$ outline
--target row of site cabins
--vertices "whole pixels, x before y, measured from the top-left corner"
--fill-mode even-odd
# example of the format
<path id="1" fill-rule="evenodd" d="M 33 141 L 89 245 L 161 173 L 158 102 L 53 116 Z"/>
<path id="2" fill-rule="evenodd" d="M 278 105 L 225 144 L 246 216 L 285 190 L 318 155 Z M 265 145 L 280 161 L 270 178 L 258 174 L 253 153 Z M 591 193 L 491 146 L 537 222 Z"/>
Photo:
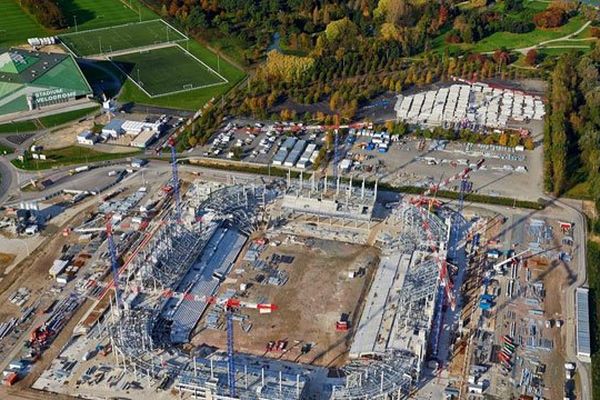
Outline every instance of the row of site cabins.
<path id="1" fill-rule="evenodd" d="M 542 119 L 545 113 L 543 102 L 540 97 L 516 93 L 509 90 L 493 89 L 479 86 L 454 85 L 450 87 L 399 98 L 395 108 L 401 119 L 416 122 L 432 121 L 439 122 L 443 120 L 457 122 L 466 117 L 472 121 L 477 118 L 477 114 L 486 115 L 489 122 L 498 122 L 505 124 L 509 118 L 519 121 L 530 119 Z M 481 106 L 474 108 L 469 99 L 474 96 L 479 97 Z"/>
<path id="2" fill-rule="evenodd" d="M 282 165 L 288 167 L 295 167 L 301 169 L 305 169 L 315 161 L 319 152 L 317 145 L 314 142 L 307 145 L 307 141 L 303 140 L 298 140 L 293 137 L 288 137 L 273 158 L 272 164 L 277 165 Z M 387 132 L 376 132 L 370 129 L 358 129 L 351 128 L 345 142 L 351 145 L 356 141 L 356 136 L 363 136 L 371 138 L 370 142 L 362 144 L 362 147 L 371 150 L 378 148 L 380 152 L 387 152 L 391 141 L 397 141 L 398 137 L 391 137 Z"/>

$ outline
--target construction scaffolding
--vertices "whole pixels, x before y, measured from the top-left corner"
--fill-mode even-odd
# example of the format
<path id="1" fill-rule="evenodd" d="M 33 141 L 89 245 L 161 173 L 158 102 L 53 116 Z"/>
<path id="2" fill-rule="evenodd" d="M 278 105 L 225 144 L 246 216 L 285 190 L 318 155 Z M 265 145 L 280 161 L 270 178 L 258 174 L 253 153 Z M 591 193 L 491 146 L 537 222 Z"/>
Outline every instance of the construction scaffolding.
<path id="1" fill-rule="evenodd" d="M 108 335 L 113 350 L 116 364 L 140 379 L 159 385 L 170 380 L 175 381 L 175 386 L 181 393 L 189 393 L 193 398 L 232 399 L 228 382 L 228 359 L 222 352 L 206 348 L 191 354 L 180 350 L 174 343 L 185 342 L 207 307 L 208 297 L 213 295 L 239 253 L 248 236 L 263 220 L 264 209 L 280 194 L 276 187 L 235 185 L 219 189 L 209 194 L 196 211 L 196 222 L 189 227 L 184 224 L 163 222 L 144 248 L 136 254 L 121 278 L 127 284 L 123 298 L 128 300 L 123 310 L 118 310 L 116 305 L 111 304 L 111 312 L 101 329 Z M 234 373 L 237 390 L 236 399 L 252 400 L 271 399 L 299 399 L 307 381 L 308 370 L 296 373 L 264 367 L 260 357 L 237 355 Z"/>
<path id="2" fill-rule="evenodd" d="M 283 209 L 290 212 L 292 216 L 297 215 L 317 218 L 317 222 L 322 221 L 331 224 L 344 225 L 350 223 L 357 225 L 366 223 L 369 229 L 377 194 L 377 181 L 373 189 L 367 188 L 364 178 L 359 189 L 353 186 L 353 177 L 349 178 L 348 183 L 342 182 L 342 177 L 338 176 L 331 184 L 327 176 L 322 179 L 317 179 L 314 174 L 307 180 L 303 180 L 303 173 L 300 173 L 298 180 L 292 180 L 288 173 L 287 187 L 282 205 Z"/>
<path id="3" fill-rule="evenodd" d="M 418 381 L 427 352 L 429 337 L 432 333 L 437 304 L 443 296 L 443 291 L 439 291 L 440 283 L 438 265 L 431 248 L 439 249 L 444 257 L 448 239 L 448 221 L 429 211 L 424 212 L 408 202 L 403 202 L 393 209 L 389 221 L 400 229 L 396 235 L 384 234 L 379 241 L 384 254 L 368 295 L 350 352 L 351 357 L 360 358 L 342 369 L 346 376 L 344 384 L 334 388 L 332 399 L 401 399 L 407 397 L 414 383 Z M 425 217 L 432 231 L 428 234 L 422 229 Z M 362 360 L 363 356 L 376 359 Z"/>

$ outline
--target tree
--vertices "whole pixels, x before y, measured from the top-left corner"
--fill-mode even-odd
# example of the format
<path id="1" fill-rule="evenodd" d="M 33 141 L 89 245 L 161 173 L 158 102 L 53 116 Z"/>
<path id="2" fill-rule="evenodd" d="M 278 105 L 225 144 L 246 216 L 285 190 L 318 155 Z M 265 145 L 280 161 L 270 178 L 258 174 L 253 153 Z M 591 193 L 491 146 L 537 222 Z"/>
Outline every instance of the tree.
<path id="1" fill-rule="evenodd" d="M 533 66 L 535 66 L 537 63 L 538 57 L 538 53 L 536 49 L 532 49 L 528 51 L 525 57 L 525 61 L 528 65 Z"/>
<path id="2" fill-rule="evenodd" d="M 505 0 L 505 12 L 516 12 L 520 11 L 524 9 L 523 2 L 523 0 Z"/>
<path id="3" fill-rule="evenodd" d="M 241 159 L 243 155 L 243 149 L 240 147 L 236 147 L 238 146 L 232 148 L 234 149 L 232 150 L 233 154 L 233 159 L 238 161 L 241 160 Z"/>
<path id="4" fill-rule="evenodd" d="M 275 50 L 273 50 L 268 53 L 267 60 L 259 71 L 260 77 L 267 79 L 276 79 L 288 82 L 295 80 L 300 80 L 304 75 L 309 73 L 314 64 L 314 59 L 310 57 L 302 57 L 290 55 L 285 55 Z"/>
<path id="5" fill-rule="evenodd" d="M 325 30 L 325 36 L 328 42 L 337 44 L 341 45 L 346 42 L 355 41 L 358 34 L 358 30 L 356 25 L 347 17 L 339 20 L 330 22 L 327 26 Z"/>
<path id="6" fill-rule="evenodd" d="M 509 138 L 508 134 L 506 132 L 502 132 L 498 140 L 498 144 L 502 146 L 507 146 Z"/>
<path id="7" fill-rule="evenodd" d="M 536 14 L 533 17 L 533 21 L 538 28 L 554 28 L 558 27 L 562 25 L 566 22 L 567 17 L 565 12 L 563 9 L 555 7 L 551 7 L 546 10 Z"/>
<path id="8" fill-rule="evenodd" d="M 520 136 L 517 134 L 511 134 L 508 141 L 508 146 L 511 147 L 515 147 L 520 144 Z"/>
<path id="9" fill-rule="evenodd" d="M 193 29 L 193 28 L 204 29 L 208 27 L 208 23 L 206 17 L 204 13 L 200 7 L 197 6 L 192 8 L 190 12 L 187 20 L 188 22 L 188 26 Z"/>
<path id="10" fill-rule="evenodd" d="M 335 91 L 330 98 L 329 105 L 329 106 L 332 112 L 333 111 L 337 110 L 340 105 L 341 101 L 341 97 L 339 92 Z"/>
<path id="11" fill-rule="evenodd" d="M 356 114 L 358 110 L 358 102 L 356 99 L 352 99 L 352 100 L 344 105 L 341 111 L 341 117 L 347 120 L 352 120 L 352 119 Z"/>
<path id="12" fill-rule="evenodd" d="M 407 0 L 379 0 L 378 5 L 374 12 L 376 17 L 385 17 L 385 21 L 398 25 L 408 25 L 412 20 L 412 14 L 414 10 L 411 3 Z"/>

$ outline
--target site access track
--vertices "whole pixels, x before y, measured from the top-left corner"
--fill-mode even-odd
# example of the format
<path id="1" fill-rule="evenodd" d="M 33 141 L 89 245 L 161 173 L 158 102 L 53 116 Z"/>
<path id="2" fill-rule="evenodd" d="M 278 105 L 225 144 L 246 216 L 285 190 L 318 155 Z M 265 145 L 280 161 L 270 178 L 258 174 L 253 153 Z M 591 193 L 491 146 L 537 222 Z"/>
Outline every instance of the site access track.
<path id="1" fill-rule="evenodd" d="M 593 21 L 587 21 L 578 29 L 576 31 L 561 37 L 538 42 L 538 43 L 532 46 L 514 49 L 511 50 L 523 54 L 525 54 L 531 50 L 535 49 L 544 48 L 588 48 L 585 46 L 575 44 L 572 46 L 567 46 L 563 45 L 554 47 L 547 45 L 557 42 L 565 41 L 582 42 L 594 40 L 594 38 L 590 38 L 574 39 L 573 38 L 585 30 Z M 485 54 L 492 54 L 495 52 L 493 51 L 482 53 Z"/>

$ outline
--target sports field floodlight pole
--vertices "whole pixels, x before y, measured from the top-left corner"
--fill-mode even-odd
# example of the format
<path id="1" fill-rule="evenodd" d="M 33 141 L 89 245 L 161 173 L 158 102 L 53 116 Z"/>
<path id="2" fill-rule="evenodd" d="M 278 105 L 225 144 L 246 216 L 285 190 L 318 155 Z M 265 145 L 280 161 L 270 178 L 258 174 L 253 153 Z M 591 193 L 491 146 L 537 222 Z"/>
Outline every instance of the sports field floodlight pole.
<path id="1" fill-rule="evenodd" d="M 73 16 L 74 20 L 74 23 L 76 32 L 78 32 L 77 17 L 76 15 Z"/>

